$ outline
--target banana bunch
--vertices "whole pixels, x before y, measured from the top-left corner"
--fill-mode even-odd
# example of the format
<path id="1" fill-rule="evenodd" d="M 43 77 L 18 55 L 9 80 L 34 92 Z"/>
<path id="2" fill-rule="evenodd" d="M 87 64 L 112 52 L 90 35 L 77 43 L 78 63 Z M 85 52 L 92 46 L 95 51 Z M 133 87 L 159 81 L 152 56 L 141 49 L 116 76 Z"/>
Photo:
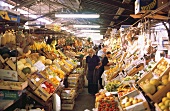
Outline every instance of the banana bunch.
<path id="1" fill-rule="evenodd" d="M 44 51 L 50 52 L 52 49 L 50 45 L 49 44 L 44 47 L 43 48 Z"/>
<path id="2" fill-rule="evenodd" d="M 45 43 L 41 43 L 37 42 L 39 43 L 34 42 L 34 44 L 29 47 L 33 50 L 39 50 L 43 48 Z"/>

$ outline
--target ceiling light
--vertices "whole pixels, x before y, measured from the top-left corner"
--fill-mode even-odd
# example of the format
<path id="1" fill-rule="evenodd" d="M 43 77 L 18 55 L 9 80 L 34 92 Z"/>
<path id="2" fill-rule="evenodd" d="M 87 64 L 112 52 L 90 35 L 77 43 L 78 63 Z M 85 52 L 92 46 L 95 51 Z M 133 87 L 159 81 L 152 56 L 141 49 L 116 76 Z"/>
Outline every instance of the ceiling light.
<path id="1" fill-rule="evenodd" d="M 73 25 L 73 27 L 78 28 L 100 28 L 100 25 Z"/>
<path id="2" fill-rule="evenodd" d="M 55 17 L 64 18 L 99 18 L 101 16 L 97 14 L 55 14 Z"/>
<path id="3" fill-rule="evenodd" d="M 79 30 L 82 32 L 100 32 L 100 30 Z"/>

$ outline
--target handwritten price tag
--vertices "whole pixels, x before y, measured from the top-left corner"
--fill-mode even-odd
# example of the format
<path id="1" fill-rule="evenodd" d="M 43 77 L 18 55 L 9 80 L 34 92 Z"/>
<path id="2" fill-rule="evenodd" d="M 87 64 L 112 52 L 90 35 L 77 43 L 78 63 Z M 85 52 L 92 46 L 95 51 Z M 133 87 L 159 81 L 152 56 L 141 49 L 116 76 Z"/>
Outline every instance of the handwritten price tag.
<path id="1" fill-rule="evenodd" d="M 36 62 L 34 65 L 38 70 L 39 71 L 43 71 L 45 69 L 45 65 L 40 61 Z"/>

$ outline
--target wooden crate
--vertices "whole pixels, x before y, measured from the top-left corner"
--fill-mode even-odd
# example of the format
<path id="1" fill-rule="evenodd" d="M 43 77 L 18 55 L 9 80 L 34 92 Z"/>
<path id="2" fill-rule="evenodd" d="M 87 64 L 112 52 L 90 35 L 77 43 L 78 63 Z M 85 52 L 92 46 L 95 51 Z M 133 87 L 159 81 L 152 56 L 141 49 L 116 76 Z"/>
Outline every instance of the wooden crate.
<path id="1" fill-rule="evenodd" d="M 166 95 L 169 90 L 170 92 L 170 83 L 167 84 L 167 85 L 160 90 L 159 90 L 155 93 L 153 95 L 149 94 L 146 94 L 153 102 L 158 103 L 162 100 L 163 96 L 164 98 L 165 96 Z"/>
<path id="2" fill-rule="evenodd" d="M 0 56 L 0 61 L 3 63 L 5 63 L 5 61 L 1 55 Z"/>
<path id="3" fill-rule="evenodd" d="M 11 68 L 12 70 L 16 71 L 17 67 L 16 68 L 16 64 L 14 64 L 14 62 L 10 59 L 9 58 L 6 62 Z"/>
<path id="4" fill-rule="evenodd" d="M 0 79 L 5 80 L 14 81 L 18 81 L 18 75 L 17 71 L 9 70 L 4 69 L 0 69 Z"/>
<path id="5" fill-rule="evenodd" d="M 156 63 L 155 67 L 152 68 L 151 72 L 155 72 L 153 71 L 157 68 L 158 64 L 159 64 L 163 61 L 165 60 L 166 62 L 166 59 L 162 57 L 159 61 L 159 62 Z M 169 68 L 169 62 L 168 64 L 168 68 L 167 66 L 166 70 L 164 70 L 160 76 L 162 76 Z"/>
<path id="6" fill-rule="evenodd" d="M 26 74 L 24 74 L 21 70 L 17 69 L 18 74 L 21 79 L 26 80 L 27 80 Z"/>
<path id="7" fill-rule="evenodd" d="M 123 109 L 123 111 L 133 111 L 131 110 L 136 111 L 150 111 L 150 108 L 145 98 L 141 92 L 139 91 L 137 91 L 137 93 L 132 95 L 132 94 L 125 95 L 128 97 L 132 97 L 136 98 L 143 99 L 143 101 L 136 104 L 130 106 Z"/>
<path id="8" fill-rule="evenodd" d="M 63 99 L 60 101 L 64 104 L 73 104 L 75 102 L 75 98 L 77 97 L 75 97 L 71 99 Z"/>
<path id="9" fill-rule="evenodd" d="M 63 65 L 60 65 L 61 69 L 62 70 L 66 73 L 70 73 L 71 71 L 72 70 Z"/>
<path id="10" fill-rule="evenodd" d="M 159 107 L 157 103 L 155 103 L 154 106 L 155 106 L 155 110 L 158 111 L 162 111 Z"/>
<path id="11" fill-rule="evenodd" d="M 131 96 L 132 97 L 138 95 L 139 93 L 138 89 L 136 89 L 133 85 L 134 89 L 134 90 L 126 94 L 125 94 L 122 96 L 119 95 L 119 91 L 118 94 L 118 98 L 121 99 L 127 96 Z"/>
<path id="12" fill-rule="evenodd" d="M 165 96 L 168 91 L 170 91 L 170 81 L 166 86 L 165 84 L 165 88 L 164 86 L 161 90 L 159 90 L 155 93 L 152 95 L 148 93 L 149 94 L 146 94 L 153 102 L 158 103 L 159 103 L 164 96 Z M 140 87 L 142 88 L 142 86 L 140 84 L 141 82 L 146 80 L 147 79 L 151 80 L 149 79 L 153 78 L 153 76 L 152 72 L 150 72 L 147 74 L 137 82 Z M 162 76 L 169 73 L 170 67 L 164 72 L 164 74 Z M 161 80 L 161 77 L 159 77 L 159 80 Z"/>
<path id="13" fill-rule="evenodd" d="M 140 65 L 138 66 L 140 67 L 134 67 L 128 74 L 128 76 L 132 76 L 136 74 L 138 72 L 144 68 L 144 65 L 142 64 Z"/>
<path id="14" fill-rule="evenodd" d="M 1 82 L 0 85 L 1 86 L 0 89 L 11 90 L 21 90 L 25 89 L 28 85 L 28 81 L 23 82 L 19 82 L 5 81 L 0 81 Z M 5 86 L 5 84 L 6 84 L 6 85 Z"/>
<path id="15" fill-rule="evenodd" d="M 63 90 L 61 94 L 61 99 L 73 99 L 75 97 L 76 93 L 76 91 L 74 89 L 70 88 L 67 88 L 63 89 Z"/>
<path id="16" fill-rule="evenodd" d="M 30 87 L 34 90 L 39 87 L 42 83 L 43 82 L 46 80 L 43 78 L 44 77 L 36 73 L 32 73 L 34 74 L 28 74 L 27 76 L 28 82 Z M 39 80 L 36 80 L 37 79 Z"/>
<path id="17" fill-rule="evenodd" d="M 50 93 L 50 94 L 44 90 L 40 85 L 34 92 L 37 96 L 41 98 L 42 100 L 47 101 L 53 93 Z"/>
<path id="18" fill-rule="evenodd" d="M 60 105 L 62 106 L 62 110 L 73 110 L 75 103 L 71 103 L 73 104 L 64 104 Z"/>

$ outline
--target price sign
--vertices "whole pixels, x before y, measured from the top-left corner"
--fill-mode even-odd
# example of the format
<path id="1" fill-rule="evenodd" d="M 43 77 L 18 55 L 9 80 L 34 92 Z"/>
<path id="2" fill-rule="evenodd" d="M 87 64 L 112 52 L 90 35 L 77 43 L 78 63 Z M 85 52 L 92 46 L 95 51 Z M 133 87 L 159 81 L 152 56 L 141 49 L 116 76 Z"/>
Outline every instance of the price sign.
<path id="1" fill-rule="evenodd" d="M 36 62 L 34 65 L 38 70 L 39 71 L 43 71 L 45 69 L 45 65 L 40 61 Z"/>

